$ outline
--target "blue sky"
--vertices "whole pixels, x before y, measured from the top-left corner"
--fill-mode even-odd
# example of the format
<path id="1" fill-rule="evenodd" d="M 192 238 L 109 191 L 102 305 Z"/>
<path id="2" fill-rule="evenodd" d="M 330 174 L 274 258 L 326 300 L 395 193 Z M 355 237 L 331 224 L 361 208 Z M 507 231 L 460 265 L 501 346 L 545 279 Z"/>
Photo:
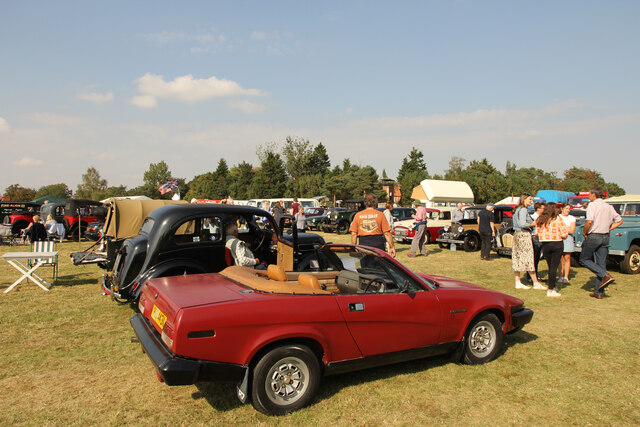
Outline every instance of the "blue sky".
<path id="1" fill-rule="evenodd" d="M 184 1 L 58 1 L 0 2 L 0 144 L 1 148 L 0 191 L 14 183 L 33 188 L 64 181 L 74 191 L 88 167 L 95 166 L 109 185 L 138 186 L 150 164 L 165 160 L 174 176 L 187 179 L 215 169 L 221 157 L 231 166 L 244 161 L 259 165 L 255 148 L 269 142 L 281 143 L 290 135 L 325 144 L 333 166 L 348 158 L 355 164 L 370 165 L 394 178 L 402 161 L 414 146 L 423 152 L 430 173 L 444 173 L 452 156 L 473 160 L 487 159 L 501 172 L 508 160 L 520 167 L 537 167 L 559 175 L 572 166 L 595 169 L 630 193 L 640 193 L 637 170 L 640 128 L 640 2 L 634 1 L 372 1 Z"/>

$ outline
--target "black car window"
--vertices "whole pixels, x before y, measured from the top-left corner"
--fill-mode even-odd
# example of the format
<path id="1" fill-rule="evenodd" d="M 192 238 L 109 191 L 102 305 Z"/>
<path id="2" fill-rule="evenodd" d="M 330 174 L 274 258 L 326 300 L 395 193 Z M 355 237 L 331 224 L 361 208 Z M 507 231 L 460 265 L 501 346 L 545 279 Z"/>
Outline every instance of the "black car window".
<path id="1" fill-rule="evenodd" d="M 219 217 L 215 216 L 213 217 L 202 217 L 188 220 L 178 226 L 172 238 L 172 243 L 176 245 L 180 245 L 198 243 L 203 243 L 212 241 L 221 240 L 223 235 L 223 222 Z"/>

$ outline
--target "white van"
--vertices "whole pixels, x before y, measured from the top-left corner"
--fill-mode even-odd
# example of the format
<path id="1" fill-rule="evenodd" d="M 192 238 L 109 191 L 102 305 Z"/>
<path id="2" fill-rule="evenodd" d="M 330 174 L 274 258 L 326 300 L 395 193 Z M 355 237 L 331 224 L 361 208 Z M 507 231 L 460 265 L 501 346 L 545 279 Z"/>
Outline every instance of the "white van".
<path id="1" fill-rule="evenodd" d="M 249 205 L 260 208 L 264 208 L 265 202 L 268 201 L 270 210 L 276 202 L 280 202 L 285 209 L 290 209 L 293 202 L 293 198 L 272 198 L 268 199 L 266 198 L 264 199 L 253 199 L 249 200 Z M 298 198 L 298 202 L 304 207 L 320 207 L 320 204 L 318 200 L 314 198 Z"/>

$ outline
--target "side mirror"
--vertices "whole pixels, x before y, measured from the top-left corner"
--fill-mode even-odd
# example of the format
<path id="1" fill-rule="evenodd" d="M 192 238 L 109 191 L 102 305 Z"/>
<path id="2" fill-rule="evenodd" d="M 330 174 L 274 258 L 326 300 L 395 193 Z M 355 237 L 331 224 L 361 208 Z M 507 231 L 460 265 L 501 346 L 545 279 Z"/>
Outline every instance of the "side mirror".
<path id="1" fill-rule="evenodd" d="M 402 283 L 399 288 L 401 293 L 408 293 L 410 282 L 408 279 L 404 279 Z"/>

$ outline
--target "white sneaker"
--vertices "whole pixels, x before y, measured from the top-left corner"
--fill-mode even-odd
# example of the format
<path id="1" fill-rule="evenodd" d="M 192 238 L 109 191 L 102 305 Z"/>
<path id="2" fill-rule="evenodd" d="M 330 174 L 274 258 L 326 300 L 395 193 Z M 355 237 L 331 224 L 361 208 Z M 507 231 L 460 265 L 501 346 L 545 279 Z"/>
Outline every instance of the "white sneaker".
<path id="1" fill-rule="evenodd" d="M 529 289 L 532 287 L 523 284 L 520 282 L 516 282 L 515 284 L 515 288 L 518 289 Z"/>
<path id="2" fill-rule="evenodd" d="M 562 282 L 563 283 L 568 284 L 570 283 L 567 277 L 563 277 L 561 278 Z"/>
<path id="3" fill-rule="evenodd" d="M 533 289 L 542 290 L 548 290 L 548 288 L 540 283 L 539 282 L 535 282 L 533 285 Z"/>
<path id="4" fill-rule="evenodd" d="M 547 293 L 547 297 L 560 297 L 561 295 L 560 293 L 554 290 L 548 290 Z"/>

